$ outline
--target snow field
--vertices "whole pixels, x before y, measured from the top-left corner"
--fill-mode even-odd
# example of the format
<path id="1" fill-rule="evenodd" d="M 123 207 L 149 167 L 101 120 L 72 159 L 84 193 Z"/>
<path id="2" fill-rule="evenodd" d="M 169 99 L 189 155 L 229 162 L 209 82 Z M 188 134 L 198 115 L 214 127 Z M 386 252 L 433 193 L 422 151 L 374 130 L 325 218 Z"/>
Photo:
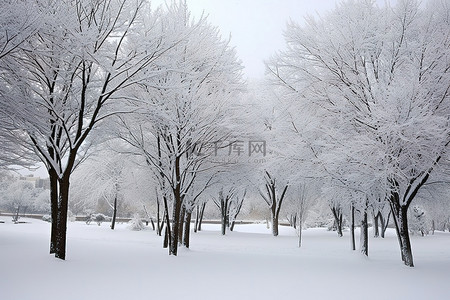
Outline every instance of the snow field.
<path id="1" fill-rule="evenodd" d="M 303 233 L 303 247 L 298 249 L 295 229 L 287 227 L 280 227 L 280 236 L 274 238 L 265 224 L 237 225 L 234 232 L 228 232 L 226 236 L 221 236 L 219 225 L 203 224 L 203 231 L 191 235 L 191 249 L 180 248 L 178 257 L 168 256 L 166 249 L 162 249 L 162 239 L 149 229 L 142 231 L 130 231 L 125 224 L 119 224 L 113 232 L 107 223 L 87 225 L 79 221 L 68 224 L 67 261 L 61 261 L 48 254 L 50 224 L 39 220 L 26 219 L 26 224 L 13 224 L 8 220 L 0 226 L 0 300 L 103 299 L 259 299 L 278 299 L 282 298 L 313 299 L 448 299 L 450 295 L 448 284 L 450 277 L 450 234 L 439 232 L 432 236 L 421 237 L 412 236 L 412 244 L 416 267 L 408 268 L 402 264 L 394 230 L 388 230 L 387 238 L 369 239 L 369 259 L 351 250 L 348 232 L 342 238 L 321 228 L 306 229 Z"/>

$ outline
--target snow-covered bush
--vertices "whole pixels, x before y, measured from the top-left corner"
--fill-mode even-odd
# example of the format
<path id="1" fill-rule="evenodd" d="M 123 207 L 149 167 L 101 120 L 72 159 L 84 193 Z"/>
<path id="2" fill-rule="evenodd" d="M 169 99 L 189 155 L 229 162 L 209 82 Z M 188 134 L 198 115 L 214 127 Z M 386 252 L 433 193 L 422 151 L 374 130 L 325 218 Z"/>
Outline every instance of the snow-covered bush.
<path id="1" fill-rule="evenodd" d="M 52 221 L 52 219 L 50 215 L 46 214 L 47 215 L 43 215 L 42 218 L 43 221 L 50 222 Z"/>
<path id="2" fill-rule="evenodd" d="M 421 206 L 415 205 L 410 209 L 409 214 L 410 214 L 409 219 L 409 228 L 412 234 L 420 234 L 423 236 L 428 233 L 429 229 L 428 218 L 426 212 Z"/>
<path id="3" fill-rule="evenodd" d="M 100 226 L 102 222 L 107 221 L 110 219 L 109 217 L 103 214 L 99 213 L 95 214 L 91 214 L 86 221 L 86 225 L 87 223 L 88 225 L 93 221 L 97 223 Z"/>
<path id="4" fill-rule="evenodd" d="M 144 229 L 145 227 L 144 223 L 143 223 L 141 218 L 136 214 L 128 223 L 128 228 L 135 231 L 139 231 Z"/>

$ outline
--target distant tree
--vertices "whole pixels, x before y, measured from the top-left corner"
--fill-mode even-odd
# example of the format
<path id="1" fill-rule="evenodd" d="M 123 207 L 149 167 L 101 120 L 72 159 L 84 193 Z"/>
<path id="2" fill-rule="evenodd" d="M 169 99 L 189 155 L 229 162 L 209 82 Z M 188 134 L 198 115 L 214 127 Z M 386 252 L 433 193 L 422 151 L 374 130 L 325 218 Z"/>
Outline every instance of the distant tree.
<path id="1" fill-rule="evenodd" d="M 27 181 L 23 181 L 19 180 L 10 184 L 5 191 L 3 199 L 4 203 L 3 204 L 8 210 L 15 213 L 13 220 L 16 221 L 19 219 L 19 214 L 22 209 L 23 214 L 29 206 L 30 207 L 37 195 L 37 192 L 34 186 L 34 183 Z"/>
<path id="2" fill-rule="evenodd" d="M 286 194 L 288 188 L 288 184 L 283 184 L 280 186 L 277 182 L 276 178 L 273 178 L 268 171 L 265 171 L 265 187 L 264 191 L 260 191 L 261 196 L 269 207 L 270 209 L 272 224 L 272 232 L 273 236 L 278 236 L 279 215 L 280 213 L 282 204 Z"/>
<path id="3" fill-rule="evenodd" d="M 430 228 L 426 212 L 421 206 L 415 205 L 410 208 L 409 214 L 410 212 L 409 220 L 410 218 L 410 231 L 413 233 L 419 234 L 423 236 L 428 233 Z"/>

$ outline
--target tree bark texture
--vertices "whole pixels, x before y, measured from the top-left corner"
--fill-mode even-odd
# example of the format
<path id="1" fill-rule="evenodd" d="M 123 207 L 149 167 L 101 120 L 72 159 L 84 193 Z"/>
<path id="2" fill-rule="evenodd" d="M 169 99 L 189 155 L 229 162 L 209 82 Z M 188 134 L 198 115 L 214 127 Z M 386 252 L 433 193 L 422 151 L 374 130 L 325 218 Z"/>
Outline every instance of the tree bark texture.
<path id="1" fill-rule="evenodd" d="M 362 212 L 361 226 L 360 229 L 360 252 L 365 255 L 368 256 L 369 249 L 368 248 L 368 224 L 367 209 L 364 209 Z"/>
<path id="2" fill-rule="evenodd" d="M 355 209 L 354 205 L 351 205 L 351 222 L 350 227 L 351 243 L 351 247 L 353 251 L 356 250 L 355 235 Z"/>
<path id="3" fill-rule="evenodd" d="M 183 239 L 183 245 L 187 248 L 189 248 L 190 240 L 190 226 L 191 224 L 192 212 L 187 210 L 186 209 L 185 218 L 184 232 Z"/>
<path id="4" fill-rule="evenodd" d="M 66 254 L 66 245 L 67 223 L 68 206 L 69 190 L 69 178 L 67 175 L 58 180 L 59 186 L 59 197 L 58 201 L 57 222 L 56 244 L 55 247 L 55 257 L 60 259 L 65 260 Z"/>
<path id="5" fill-rule="evenodd" d="M 392 192 L 390 199 L 391 210 L 397 234 L 401 255 L 402 260 L 406 266 L 414 267 L 412 251 L 409 234 L 407 215 L 408 207 L 407 205 L 400 205 L 399 195 L 395 192 Z"/>
<path id="6" fill-rule="evenodd" d="M 117 213 L 117 194 L 114 199 L 113 212 L 112 220 L 111 225 L 111 229 L 114 230 L 115 228 L 116 219 Z"/>

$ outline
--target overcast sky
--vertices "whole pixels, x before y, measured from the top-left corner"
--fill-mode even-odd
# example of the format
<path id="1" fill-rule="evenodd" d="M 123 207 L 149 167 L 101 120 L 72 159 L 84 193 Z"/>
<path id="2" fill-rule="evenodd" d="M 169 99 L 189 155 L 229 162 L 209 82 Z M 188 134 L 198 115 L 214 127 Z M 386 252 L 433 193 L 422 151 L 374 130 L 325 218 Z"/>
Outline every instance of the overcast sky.
<path id="1" fill-rule="evenodd" d="M 251 78 L 257 77 L 262 77 L 264 73 L 264 65 L 263 61 L 271 56 L 276 51 L 284 47 L 283 32 L 286 26 L 286 22 L 291 19 L 301 23 L 306 15 L 310 14 L 312 15 L 321 14 L 334 8 L 337 0 L 187 0 L 187 4 L 194 17 L 200 16 L 203 11 L 208 15 L 208 19 L 213 25 L 218 26 L 224 38 L 228 38 L 231 33 L 231 43 L 236 49 L 239 57 L 243 62 L 245 75 Z"/>

